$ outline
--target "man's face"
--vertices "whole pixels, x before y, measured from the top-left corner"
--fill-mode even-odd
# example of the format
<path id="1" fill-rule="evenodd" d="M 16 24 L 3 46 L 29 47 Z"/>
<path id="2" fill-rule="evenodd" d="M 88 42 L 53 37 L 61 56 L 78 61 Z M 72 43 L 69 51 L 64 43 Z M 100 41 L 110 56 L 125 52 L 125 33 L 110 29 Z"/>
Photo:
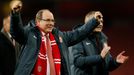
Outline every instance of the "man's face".
<path id="1" fill-rule="evenodd" d="M 39 22 L 38 20 L 39 25 L 38 26 L 46 33 L 52 32 L 52 30 L 54 27 L 54 22 L 55 24 L 54 18 L 52 13 L 48 11 L 44 11 L 42 14 L 42 18 Z"/>
<path id="2" fill-rule="evenodd" d="M 100 21 L 100 24 L 92 31 L 97 32 L 101 32 L 103 28 L 103 18 L 102 13 L 99 17 Z"/>
<path id="3" fill-rule="evenodd" d="M 101 13 L 100 16 L 98 17 L 100 20 L 100 24 L 92 31 L 95 32 L 101 32 L 103 28 L 103 15 Z M 85 18 L 85 23 L 86 23 L 91 19 L 92 19 L 95 14 L 93 14 Z M 97 13 L 97 12 L 96 11 L 96 13 Z"/>

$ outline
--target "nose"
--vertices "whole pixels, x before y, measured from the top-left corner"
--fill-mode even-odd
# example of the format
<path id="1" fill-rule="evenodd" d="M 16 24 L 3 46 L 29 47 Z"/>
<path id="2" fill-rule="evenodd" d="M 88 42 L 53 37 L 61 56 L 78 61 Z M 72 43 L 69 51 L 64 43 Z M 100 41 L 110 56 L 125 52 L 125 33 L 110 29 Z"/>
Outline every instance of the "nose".
<path id="1" fill-rule="evenodd" d="M 51 21 L 49 21 L 49 24 L 52 26 L 54 26 L 55 22 Z"/>
<path id="2" fill-rule="evenodd" d="M 48 23 L 49 26 L 54 26 L 54 22 L 51 21 L 49 22 Z"/>
<path id="3" fill-rule="evenodd" d="M 99 26 L 103 26 L 103 22 L 100 22 Z"/>

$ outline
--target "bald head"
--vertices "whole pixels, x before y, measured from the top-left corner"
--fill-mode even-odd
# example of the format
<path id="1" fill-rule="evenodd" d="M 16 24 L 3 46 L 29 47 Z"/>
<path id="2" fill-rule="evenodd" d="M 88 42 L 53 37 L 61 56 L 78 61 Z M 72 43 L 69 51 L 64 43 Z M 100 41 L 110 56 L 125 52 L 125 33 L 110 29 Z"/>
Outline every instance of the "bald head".
<path id="1" fill-rule="evenodd" d="M 46 9 L 41 9 L 43 10 L 39 10 L 36 15 L 36 20 L 39 20 L 44 19 L 45 16 L 47 19 L 47 17 L 51 17 L 54 18 L 52 12 L 50 10 Z"/>
<path id="2" fill-rule="evenodd" d="M 43 9 L 39 11 L 36 15 L 36 25 L 37 23 L 38 27 L 40 27 L 40 29 L 46 33 L 51 32 L 54 27 L 54 22 L 55 24 L 53 13 L 52 15 L 52 11 L 51 13 L 48 9 Z"/>

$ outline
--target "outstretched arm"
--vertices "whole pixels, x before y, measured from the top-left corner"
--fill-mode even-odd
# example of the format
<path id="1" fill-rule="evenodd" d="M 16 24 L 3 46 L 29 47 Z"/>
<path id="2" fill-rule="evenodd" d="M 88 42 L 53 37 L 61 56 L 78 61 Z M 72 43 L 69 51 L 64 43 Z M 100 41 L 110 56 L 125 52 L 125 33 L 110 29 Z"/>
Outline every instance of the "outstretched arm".
<path id="1" fill-rule="evenodd" d="M 95 28 L 99 25 L 100 21 L 100 19 L 98 17 L 100 16 L 100 12 L 98 10 L 93 17 L 92 15 L 92 18 L 86 23 L 82 26 L 77 29 L 76 29 L 72 31 L 70 31 L 66 33 L 66 32 L 62 34 L 66 37 L 64 38 L 66 41 L 67 46 L 71 46 L 81 41 L 87 37 L 89 35 L 91 34 L 89 33 L 92 33 L 94 29 Z"/>
<path id="2" fill-rule="evenodd" d="M 128 56 L 126 56 L 122 55 L 126 52 L 124 51 L 123 51 L 117 55 L 116 59 L 113 59 L 112 56 L 109 56 L 109 61 L 110 59 L 109 64 L 109 71 L 112 71 L 119 67 L 121 64 L 125 63 L 128 58 Z"/>

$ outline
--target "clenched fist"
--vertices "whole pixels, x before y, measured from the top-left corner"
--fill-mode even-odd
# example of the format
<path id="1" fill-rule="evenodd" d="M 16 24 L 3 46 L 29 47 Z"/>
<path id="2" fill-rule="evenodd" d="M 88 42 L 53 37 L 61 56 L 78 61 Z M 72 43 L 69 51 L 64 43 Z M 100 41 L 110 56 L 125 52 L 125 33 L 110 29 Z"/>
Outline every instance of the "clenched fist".
<path id="1" fill-rule="evenodd" d="M 13 12 L 19 12 L 21 10 L 22 6 L 22 2 L 19 0 L 13 0 L 12 2 L 11 0 L 10 7 Z"/>
<path id="2" fill-rule="evenodd" d="M 97 21 L 100 22 L 102 21 L 102 17 L 103 17 L 101 12 L 99 11 L 95 12 L 95 15 L 94 16 Z"/>

